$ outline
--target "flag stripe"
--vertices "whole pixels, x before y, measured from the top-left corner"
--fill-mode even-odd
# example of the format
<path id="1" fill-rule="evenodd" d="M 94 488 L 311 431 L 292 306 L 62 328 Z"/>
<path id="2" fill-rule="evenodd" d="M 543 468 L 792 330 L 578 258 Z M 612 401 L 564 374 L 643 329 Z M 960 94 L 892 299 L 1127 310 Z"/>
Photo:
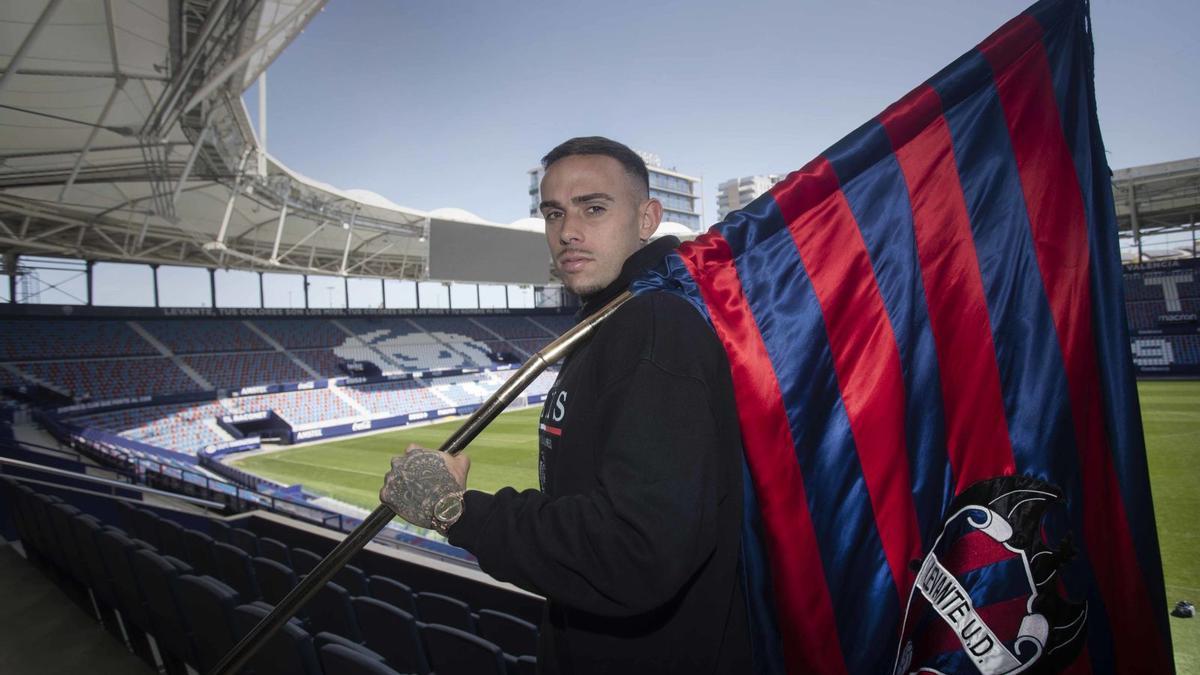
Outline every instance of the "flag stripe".
<path id="1" fill-rule="evenodd" d="M 735 258 L 748 306 L 754 316 L 778 382 L 806 492 L 807 501 L 835 611 L 837 632 L 850 669 L 856 672 L 871 668 L 887 646 L 875 636 L 889 634 L 901 609 L 846 410 L 841 397 L 822 309 L 789 230 L 773 225 L 785 221 L 773 199 L 764 215 L 766 225 L 777 233 Z M 837 194 L 829 191 L 824 202 L 829 202 Z M 861 612 L 863 606 L 873 607 L 870 613 Z M 795 345 L 809 346 L 798 352 Z"/>
<path id="2" fill-rule="evenodd" d="M 926 292 L 921 279 L 912 220 L 912 211 L 903 177 L 884 128 L 874 119 L 825 153 L 837 173 L 847 200 L 866 245 L 900 353 L 904 380 L 907 426 L 906 435 L 914 504 L 922 542 L 930 546 L 938 534 L 942 513 L 953 497 L 951 470 L 945 451 L 944 415 L 938 361 L 925 299 Z"/>
<path id="3" fill-rule="evenodd" d="M 786 184 L 773 192 L 819 301 L 833 355 L 834 367 L 874 514 L 876 525 L 891 572 L 899 605 L 903 603 L 915 575 L 908 563 L 921 557 L 921 542 L 913 502 L 906 448 L 905 395 L 898 350 L 864 242 L 843 193 L 835 192 L 811 209 L 801 200 L 792 199 Z M 825 161 L 812 168 L 832 182 L 837 180 L 832 167 Z"/>
<path id="4" fill-rule="evenodd" d="M 728 354 L 742 430 L 744 449 L 754 482 L 767 536 L 781 634 L 789 637 L 782 641 L 789 672 L 845 673 L 846 667 L 836 631 L 833 609 L 805 495 L 805 486 L 793 453 L 793 443 L 776 378 L 759 330 L 746 302 L 728 243 L 715 232 L 699 237 L 680 255 L 707 305 L 716 332 Z"/>
<path id="5" fill-rule="evenodd" d="M 908 185 L 923 281 L 926 289 L 935 289 L 927 298 L 938 356 L 945 410 L 947 451 L 954 471 L 956 495 L 979 480 L 1014 473 L 1015 469 L 1001 395 L 1000 382 L 981 275 L 947 124 L 940 114 L 941 104 L 934 90 L 926 85 L 887 110 L 880 118 L 896 145 L 896 155 Z M 905 143 L 902 116 L 913 107 L 936 111 L 938 115 L 925 129 Z M 935 183 L 940 189 L 927 189 Z"/>
<path id="6" fill-rule="evenodd" d="M 1105 433 L 1092 324 L 1089 285 L 1088 235 L 1078 179 L 1062 130 L 1046 54 L 1040 42 L 1041 29 L 1033 18 L 1023 15 L 979 46 L 997 74 L 997 89 L 1011 134 L 1041 272 L 1055 322 L 1068 379 L 1068 392 L 1084 484 L 1085 535 L 1097 581 L 1111 617 L 1122 629 L 1114 633 L 1115 666 L 1118 671 L 1147 667 L 1156 673 L 1170 670 L 1148 599 L 1145 582 L 1132 548 L 1132 540 Z M 1037 38 L 1032 47 L 1026 46 L 1031 35 Z"/>

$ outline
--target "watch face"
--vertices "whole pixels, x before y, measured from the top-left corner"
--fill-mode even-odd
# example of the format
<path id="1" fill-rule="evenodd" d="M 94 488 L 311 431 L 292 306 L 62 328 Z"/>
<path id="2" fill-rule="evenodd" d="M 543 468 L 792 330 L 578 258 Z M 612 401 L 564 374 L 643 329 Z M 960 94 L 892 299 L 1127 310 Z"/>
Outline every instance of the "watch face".
<path id="1" fill-rule="evenodd" d="M 434 519 L 441 523 L 451 524 L 457 520 L 462 514 L 463 504 L 462 496 L 458 494 L 450 494 L 439 499 L 434 508 Z"/>

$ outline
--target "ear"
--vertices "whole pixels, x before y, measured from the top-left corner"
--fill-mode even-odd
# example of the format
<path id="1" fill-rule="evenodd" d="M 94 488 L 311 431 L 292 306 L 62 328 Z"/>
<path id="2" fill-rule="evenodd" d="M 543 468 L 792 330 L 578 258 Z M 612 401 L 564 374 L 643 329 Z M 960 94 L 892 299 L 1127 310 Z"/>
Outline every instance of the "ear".
<path id="1" fill-rule="evenodd" d="M 650 237 L 657 229 L 661 222 L 663 212 L 663 208 L 661 202 L 654 198 L 650 198 L 642 204 L 639 216 L 639 221 L 638 236 L 643 242 L 647 241 Z"/>

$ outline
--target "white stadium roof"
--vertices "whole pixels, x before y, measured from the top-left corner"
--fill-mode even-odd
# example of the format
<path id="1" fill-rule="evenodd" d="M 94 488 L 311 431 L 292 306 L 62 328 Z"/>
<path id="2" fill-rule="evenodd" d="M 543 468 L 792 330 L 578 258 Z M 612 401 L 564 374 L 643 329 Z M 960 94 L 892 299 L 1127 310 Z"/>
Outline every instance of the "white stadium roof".
<path id="1" fill-rule="evenodd" d="M 21 0 L 0 4 L 0 247 L 8 267 L 14 254 L 261 270 L 420 279 L 428 276 L 430 228 L 436 219 L 525 232 L 542 230 L 540 219 L 522 219 L 510 224 L 494 224 L 458 208 L 429 212 L 403 207 L 371 191 L 337 188 L 299 174 L 260 150 L 240 96 L 324 5 L 325 0 Z"/>

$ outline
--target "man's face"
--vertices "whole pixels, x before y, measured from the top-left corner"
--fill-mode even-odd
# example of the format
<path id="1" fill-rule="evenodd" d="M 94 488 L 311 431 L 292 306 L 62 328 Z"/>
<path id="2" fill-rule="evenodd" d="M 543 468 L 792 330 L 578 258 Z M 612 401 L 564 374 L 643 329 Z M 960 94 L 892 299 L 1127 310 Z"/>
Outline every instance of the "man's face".
<path id="1" fill-rule="evenodd" d="M 576 294 L 584 297 L 594 294 L 616 280 L 626 259 L 655 231 L 661 218 L 661 204 L 645 195 L 645 191 L 617 160 L 603 155 L 572 155 L 556 161 L 547 169 L 541 185 L 541 211 L 545 221 L 545 231 L 555 267 L 567 288 Z"/>

